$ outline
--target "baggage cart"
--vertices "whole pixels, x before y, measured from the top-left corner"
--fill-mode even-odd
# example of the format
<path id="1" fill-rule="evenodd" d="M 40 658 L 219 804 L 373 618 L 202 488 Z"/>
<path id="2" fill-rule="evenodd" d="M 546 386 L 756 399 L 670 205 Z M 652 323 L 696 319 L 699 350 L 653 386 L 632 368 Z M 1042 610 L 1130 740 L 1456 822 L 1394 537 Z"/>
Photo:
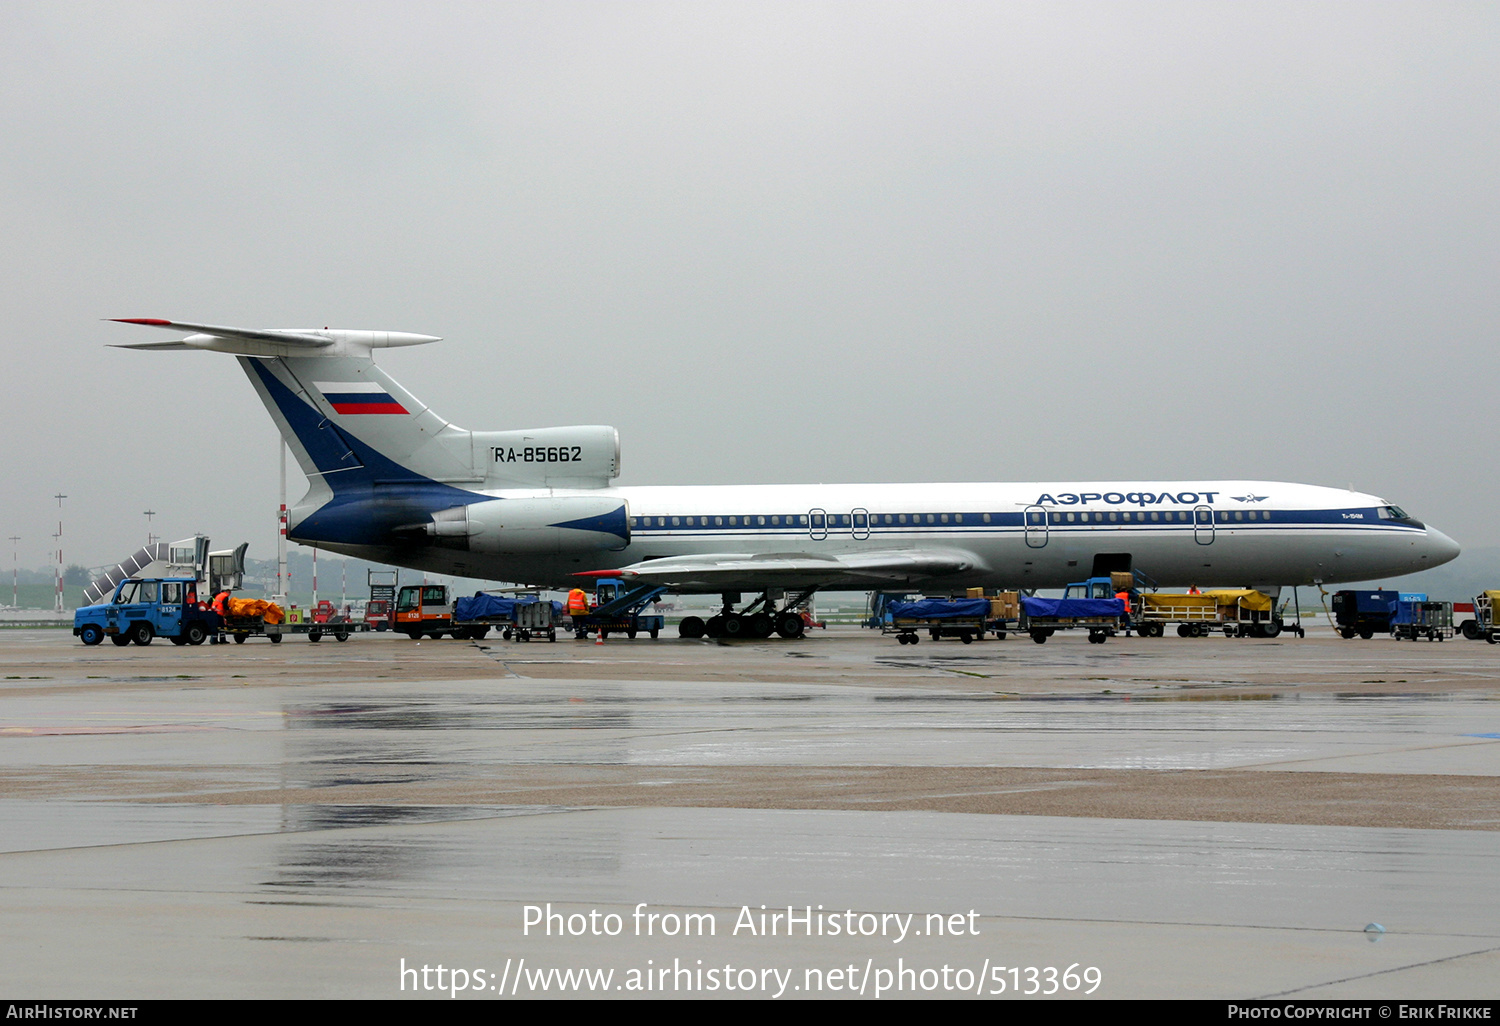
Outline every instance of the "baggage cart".
<path id="1" fill-rule="evenodd" d="M 1034 643 L 1041 644 L 1059 630 L 1087 630 L 1089 643 L 1101 644 L 1123 629 L 1127 622 L 1124 600 L 1113 598 L 1076 598 L 1048 599 L 1022 595 L 1020 602 L 1026 617 L 1026 629 Z"/>
<path id="2" fill-rule="evenodd" d="M 881 625 L 882 634 L 894 634 L 899 644 L 917 644 L 923 631 L 934 641 L 947 637 L 957 638 L 966 645 L 983 638 L 988 625 L 991 608 L 990 600 L 982 598 L 964 598 L 960 599 L 925 599 L 914 602 L 893 603 L 888 607 L 892 618 Z"/>
<path id="3" fill-rule="evenodd" d="M 1162 637 L 1170 624 L 1177 624 L 1177 634 L 1182 637 L 1205 637 L 1212 631 L 1224 628 L 1219 606 L 1214 597 L 1202 594 L 1148 593 L 1139 596 L 1136 618 L 1132 626 L 1141 637 Z"/>
<path id="4" fill-rule="evenodd" d="M 1397 604 L 1397 611 L 1391 625 L 1391 635 L 1398 640 L 1415 640 L 1442 641 L 1453 636 L 1453 603 L 1427 600 L 1427 595 L 1409 596 L 1403 594 Z"/>
<path id="5" fill-rule="evenodd" d="M 549 642 L 555 642 L 557 634 L 557 610 L 552 601 L 541 600 L 539 596 L 529 601 L 517 601 L 513 608 L 513 625 L 503 631 L 502 636 L 508 639 L 513 638 L 520 641 L 530 641 L 533 636 L 545 636 Z"/>
<path id="6" fill-rule="evenodd" d="M 306 635 L 308 642 L 317 643 L 325 636 L 332 636 L 337 642 L 345 642 L 352 634 L 370 631 L 369 624 L 337 616 L 322 623 L 308 621 L 300 622 L 267 623 L 263 618 L 256 616 L 237 617 L 225 616 L 218 632 L 208 640 L 213 644 L 228 643 L 242 644 L 251 637 L 263 637 L 273 643 L 280 643 L 285 636 Z"/>

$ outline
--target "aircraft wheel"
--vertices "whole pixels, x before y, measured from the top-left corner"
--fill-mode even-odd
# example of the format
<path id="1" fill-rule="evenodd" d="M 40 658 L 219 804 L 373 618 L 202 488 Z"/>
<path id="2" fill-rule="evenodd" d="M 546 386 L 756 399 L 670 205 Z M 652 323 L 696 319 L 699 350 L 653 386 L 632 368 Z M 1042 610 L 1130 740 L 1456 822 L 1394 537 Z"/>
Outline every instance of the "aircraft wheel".
<path id="1" fill-rule="evenodd" d="M 729 614 L 722 617 L 721 630 L 721 636 L 728 638 L 738 638 L 747 634 L 745 620 L 737 614 Z"/>
<path id="2" fill-rule="evenodd" d="M 706 622 L 704 626 L 704 635 L 711 638 L 717 638 L 723 636 L 724 632 L 724 624 L 726 617 L 721 614 L 710 617 Z"/>
<path id="3" fill-rule="evenodd" d="M 110 635 L 111 642 L 118 647 L 125 647 L 131 643 L 131 638 L 125 634 Z"/>
<path id="4" fill-rule="evenodd" d="M 244 644 L 246 640 L 246 635 L 242 634 L 233 635 L 235 645 L 236 644 Z"/>
<path id="5" fill-rule="evenodd" d="M 97 646 L 102 642 L 105 635 L 102 628 L 94 624 L 89 624 L 80 629 L 79 636 L 81 642 L 87 646 Z"/>
<path id="6" fill-rule="evenodd" d="M 752 637 L 759 639 L 769 638 L 775 630 L 775 622 L 769 614 L 763 612 L 755 614 L 749 618 L 748 629 L 748 634 Z"/>
<path id="7" fill-rule="evenodd" d="M 695 616 L 687 616 L 679 624 L 679 637 L 683 638 L 694 639 L 702 638 L 706 632 L 706 625 L 703 619 Z"/>
<path id="8" fill-rule="evenodd" d="M 139 646 L 145 646 L 150 644 L 154 638 L 155 632 L 149 623 L 143 622 L 136 622 L 129 630 L 129 640 Z"/>
<path id="9" fill-rule="evenodd" d="M 781 637 L 788 639 L 795 639 L 801 637 L 805 630 L 805 625 L 800 615 L 788 612 L 781 615 L 778 620 L 776 630 Z"/>

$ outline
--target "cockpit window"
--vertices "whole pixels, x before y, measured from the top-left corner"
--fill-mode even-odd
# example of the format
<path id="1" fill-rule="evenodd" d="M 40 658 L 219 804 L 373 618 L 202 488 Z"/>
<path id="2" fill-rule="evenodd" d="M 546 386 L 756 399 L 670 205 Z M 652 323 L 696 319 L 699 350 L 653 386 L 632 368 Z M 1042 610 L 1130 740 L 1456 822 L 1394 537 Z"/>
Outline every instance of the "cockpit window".
<path id="1" fill-rule="evenodd" d="M 1385 519 L 1406 520 L 1411 519 L 1409 515 L 1399 507 L 1393 506 L 1379 507 L 1378 514 L 1381 519 Z"/>

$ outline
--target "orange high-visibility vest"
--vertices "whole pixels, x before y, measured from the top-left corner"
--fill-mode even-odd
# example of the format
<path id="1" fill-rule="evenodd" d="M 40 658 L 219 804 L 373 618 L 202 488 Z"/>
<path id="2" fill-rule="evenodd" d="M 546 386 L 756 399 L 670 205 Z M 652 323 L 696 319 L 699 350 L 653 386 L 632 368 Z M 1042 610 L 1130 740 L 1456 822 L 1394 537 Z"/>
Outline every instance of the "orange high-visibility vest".
<path id="1" fill-rule="evenodd" d="M 568 594 L 567 611 L 570 615 L 587 615 L 589 611 L 589 603 L 585 590 L 575 588 Z"/>

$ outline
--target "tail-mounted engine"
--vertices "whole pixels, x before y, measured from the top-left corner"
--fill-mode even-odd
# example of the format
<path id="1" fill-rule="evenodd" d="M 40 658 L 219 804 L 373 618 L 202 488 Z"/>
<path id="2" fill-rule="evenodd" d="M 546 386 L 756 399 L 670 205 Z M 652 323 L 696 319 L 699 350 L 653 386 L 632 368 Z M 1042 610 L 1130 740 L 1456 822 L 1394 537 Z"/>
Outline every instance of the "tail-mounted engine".
<path id="1" fill-rule="evenodd" d="M 472 552 L 526 555 L 542 555 L 624 550 L 630 543 L 627 505 L 618 497 L 584 496 L 500 498 L 439 511 L 425 528 L 428 535 Z"/>

